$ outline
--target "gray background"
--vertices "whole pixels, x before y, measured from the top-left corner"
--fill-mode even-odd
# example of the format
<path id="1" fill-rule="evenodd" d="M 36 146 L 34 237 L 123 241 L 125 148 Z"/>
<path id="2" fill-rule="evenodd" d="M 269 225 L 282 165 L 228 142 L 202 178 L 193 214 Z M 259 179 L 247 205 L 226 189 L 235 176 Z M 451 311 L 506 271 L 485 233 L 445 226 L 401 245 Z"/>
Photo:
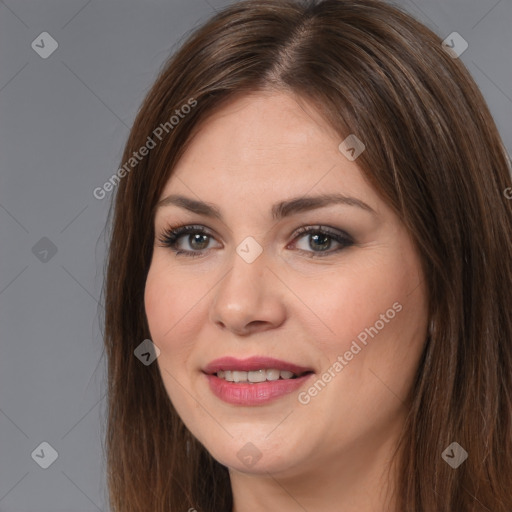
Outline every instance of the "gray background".
<path id="1" fill-rule="evenodd" d="M 100 201 L 92 196 L 93 188 L 100 187 L 119 167 L 124 142 L 139 105 L 165 59 L 188 32 L 229 1 L 207 0 L 0 0 L 0 314 L 1 336 L 0 385 L 0 512 L 107 511 L 104 466 L 101 446 L 105 396 L 105 370 L 98 312 L 106 244 L 103 235 L 110 196 Z M 403 6 L 443 38 L 456 30 L 470 45 L 461 57 L 485 95 L 508 150 L 512 154 L 512 0 L 399 0 L 394 3 Z M 43 60 L 30 45 L 43 31 L 49 32 L 59 45 L 55 53 Z M 48 469 L 42 469 L 30 455 L 45 440 L 58 452 L 58 457 Z"/>

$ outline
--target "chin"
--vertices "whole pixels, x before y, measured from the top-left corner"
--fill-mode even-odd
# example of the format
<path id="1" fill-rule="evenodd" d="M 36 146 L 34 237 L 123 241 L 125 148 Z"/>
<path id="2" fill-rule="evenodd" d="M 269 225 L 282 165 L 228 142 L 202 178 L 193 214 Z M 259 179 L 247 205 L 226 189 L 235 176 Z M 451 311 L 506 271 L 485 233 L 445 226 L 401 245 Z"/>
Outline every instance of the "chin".
<path id="1" fill-rule="evenodd" d="M 236 471 L 241 473 L 257 475 L 263 475 L 281 473 L 290 469 L 295 465 L 286 452 L 278 453 L 260 450 L 256 451 L 249 445 L 245 445 L 238 452 L 234 454 L 228 451 L 224 457 L 214 458 L 230 470 Z"/>
<path id="2" fill-rule="evenodd" d="M 281 433 L 281 437 L 272 438 L 269 434 L 272 430 L 266 427 L 254 428 L 253 424 L 251 427 L 235 433 L 232 429 L 227 428 L 234 436 L 234 438 L 226 438 L 222 441 L 210 439 L 205 441 L 199 440 L 214 459 L 231 470 L 252 474 L 280 473 L 303 463 L 300 461 L 306 458 L 306 453 L 302 458 L 297 451 L 297 443 L 292 437 L 294 432 Z M 300 451 L 304 451 L 304 445 Z"/>

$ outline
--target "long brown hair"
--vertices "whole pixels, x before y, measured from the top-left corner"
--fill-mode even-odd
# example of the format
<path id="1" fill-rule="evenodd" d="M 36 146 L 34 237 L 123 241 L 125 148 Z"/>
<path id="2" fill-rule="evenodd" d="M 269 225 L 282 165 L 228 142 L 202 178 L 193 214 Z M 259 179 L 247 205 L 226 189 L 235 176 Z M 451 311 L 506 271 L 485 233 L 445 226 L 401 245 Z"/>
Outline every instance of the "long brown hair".
<path id="1" fill-rule="evenodd" d="M 512 203 L 503 192 L 512 186 L 508 158 L 495 124 L 481 94 L 462 62 L 443 49 L 439 36 L 399 9 L 378 0 L 333 0 L 302 2 L 287 0 L 250 0 L 229 5 L 193 33 L 164 67 L 140 108 L 124 150 L 123 164 L 151 139 L 156 145 L 118 180 L 110 233 L 111 239 L 105 288 L 105 343 L 108 360 L 108 423 L 105 437 L 110 505 L 113 512 L 174 512 L 194 508 L 201 512 L 231 512 L 232 500 L 228 469 L 214 460 L 189 432 L 170 403 L 156 364 L 145 366 L 134 355 L 134 349 L 150 335 L 144 309 L 144 286 L 152 256 L 155 205 L 174 167 L 200 123 L 234 96 L 265 89 L 286 91 L 313 103 L 343 139 L 354 133 L 367 147 L 357 161 L 364 175 L 405 224 L 420 252 L 429 294 L 429 321 L 431 327 L 409 399 L 410 407 L 397 450 L 399 457 L 399 478 L 396 490 L 399 511 L 430 512 L 476 511 L 511 512 L 512 508 Z M 454 441 L 468 451 L 468 459 L 455 470 L 442 459 L 442 452 Z M 177 121 L 169 121 L 177 109 L 182 113 Z"/>

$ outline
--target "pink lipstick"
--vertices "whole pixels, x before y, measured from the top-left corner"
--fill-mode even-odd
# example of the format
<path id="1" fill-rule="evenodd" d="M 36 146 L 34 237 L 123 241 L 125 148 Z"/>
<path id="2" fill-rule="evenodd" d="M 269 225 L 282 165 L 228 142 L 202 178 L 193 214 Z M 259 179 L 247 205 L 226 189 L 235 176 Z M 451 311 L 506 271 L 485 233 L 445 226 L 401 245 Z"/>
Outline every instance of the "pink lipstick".
<path id="1" fill-rule="evenodd" d="M 211 390 L 215 396 L 228 403 L 243 406 L 264 405 L 294 391 L 303 385 L 313 373 L 312 369 L 281 360 L 260 356 L 241 360 L 233 357 L 226 357 L 214 360 L 203 369 Z"/>

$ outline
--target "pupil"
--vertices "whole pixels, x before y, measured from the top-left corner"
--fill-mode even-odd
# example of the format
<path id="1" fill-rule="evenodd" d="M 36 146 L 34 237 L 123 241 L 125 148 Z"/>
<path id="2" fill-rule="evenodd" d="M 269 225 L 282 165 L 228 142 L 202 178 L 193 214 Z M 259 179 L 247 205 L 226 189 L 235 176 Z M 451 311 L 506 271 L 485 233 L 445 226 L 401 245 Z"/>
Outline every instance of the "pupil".
<path id="1" fill-rule="evenodd" d="M 196 233 L 197 234 L 195 234 L 189 236 L 194 238 L 192 238 L 192 242 L 189 237 L 189 241 L 191 242 L 191 246 L 197 249 L 203 249 L 204 247 L 198 247 L 194 245 L 194 242 L 198 241 L 199 237 L 203 237 L 203 241 L 202 244 L 206 246 L 205 247 L 208 245 L 208 240 L 206 240 L 208 235 Z M 199 241 L 200 246 L 201 244 L 201 242 Z"/>
<path id="2" fill-rule="evenodd" d="M 327 249 L 330 244 L 329 245 L 330 240 L 329 236 L 324 234 L 315 234 L 310 236 L 315 240 L 315 244 L 317 242 L 319 238 L 321 239 L 323 238 L 325 242 L 320 244 L 322 249 Z M 310 242 L 311 249 L 312 248 L 314 248 L 311 244 Z M 318 244 L 317 247 L 318 249 Z"/>

